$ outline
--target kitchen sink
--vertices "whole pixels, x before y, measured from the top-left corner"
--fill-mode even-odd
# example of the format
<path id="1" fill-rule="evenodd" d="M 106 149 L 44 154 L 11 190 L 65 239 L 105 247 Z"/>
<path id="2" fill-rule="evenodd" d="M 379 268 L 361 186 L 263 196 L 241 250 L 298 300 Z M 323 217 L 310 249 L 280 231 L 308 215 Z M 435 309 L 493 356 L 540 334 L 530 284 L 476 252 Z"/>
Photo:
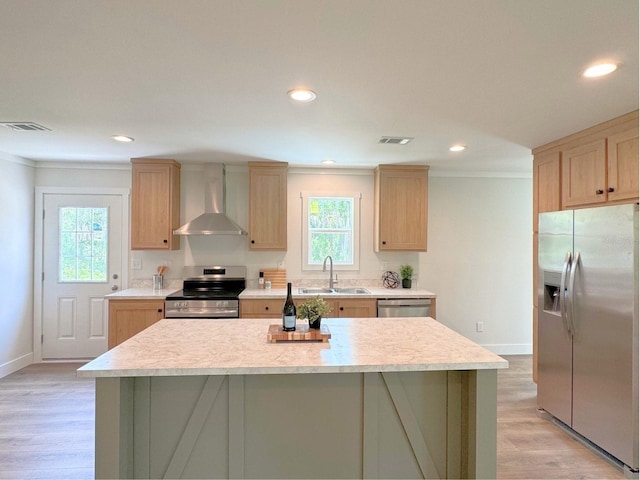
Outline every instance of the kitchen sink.
<path id="1" fill-rule="evenodd" d="M 299 287 L 298 292 L 302 294 L 331 294 L 335 293 L 335 289 L 325 288 L 300 288 Z"/>
<path id="2" fill-rule="evenodd" d="M 368 294 L 372 293 L 367 289 L 358 287 L 353 287 L 355 288 L 338 288 L 334 289 L 336 293 L 347 294 Z"/>
<path id="3" fill-rule="evenodd" d="M 348 288 L 299 288 L 297 293 L 304 294 L 331 295 L 332 294 L 354 294 L 359 295 L 370 294 L 370 291 L 364 288 L 358 287 L 352 287 Z"/>

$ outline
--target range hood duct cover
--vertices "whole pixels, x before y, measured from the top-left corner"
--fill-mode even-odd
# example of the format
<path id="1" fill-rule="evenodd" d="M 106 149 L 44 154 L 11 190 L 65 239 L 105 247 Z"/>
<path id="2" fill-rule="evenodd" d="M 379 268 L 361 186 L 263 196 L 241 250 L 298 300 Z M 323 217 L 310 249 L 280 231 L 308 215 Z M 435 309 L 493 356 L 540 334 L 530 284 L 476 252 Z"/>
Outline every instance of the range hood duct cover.
<path id="1" fill-rule="evenodd" d="M 204 169 L 204 173 L 206 178 L 205 193 L 205 213 L 192 220 L 173 232 L 176 235 L 247 235 L 247 232 L 225 215 L 225 195 L 226 191 L 225 176 L 225 167 L 221 164 L 207 164 Z"/>

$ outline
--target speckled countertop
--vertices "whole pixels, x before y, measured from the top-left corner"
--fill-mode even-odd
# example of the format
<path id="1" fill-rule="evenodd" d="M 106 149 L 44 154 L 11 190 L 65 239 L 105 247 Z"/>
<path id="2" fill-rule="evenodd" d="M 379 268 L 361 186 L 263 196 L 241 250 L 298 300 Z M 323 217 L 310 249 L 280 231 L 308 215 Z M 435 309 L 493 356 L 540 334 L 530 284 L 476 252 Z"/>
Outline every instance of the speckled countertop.
<path id="1" fill-rule="evenodd" d="M 436 298 L 436 294 L 427 290 L 419 289 L 406 289 L 402 288 L 392 289 L 387 288 L 365 287 L 371 293 L 367 294 L 352 294 L 344 293 L 320 294 L 320 296 L 331 297 L 346 297 L 369 298 Z M 249 299 L 286 298 L 286 289 L 271 289 L 245 289 L 239 296 L 240 299 Z M 294 298 L 301 298 L 317 296 L 317 294 L 305 294 L 299 293 L 298 288 L 293 287 L 292 292 Z"/>
<path id="2" fill-rule="evenodd" d="M 370 287 L 364 287 L 371 293 L 367 294 L 353 294 L 333 293 L 327 296 L 336 297 L 379 298 L 436 298 L 436 294 L 427 290 L 419 289 L 406 289 L 400 288 L 394 289 Z M 106 295 L 105 298 L 110 299 L 156 299 L 163 298 L 181 289 L 181 286 L 159 290 L 154 290 L 150 287 L 146 287 L 130 288 Z M 266 299 L 271 298 L 284 299 L 286 296 L 286 289 L 275 289 L 245 289 L 239 296 L 240 299 Z M 295 299 L 298 297 L 303 298 L 317 296 L 314 294 L 303 294 L 299 293 L 297 288 L 293 288 L 292 293 Z"/>
<path id="3" fill-rule="evenodd" d="M 489 351 L 432 319 L 424 318 L 343 318 L 323 318 L 333 337 L 327 342 L 290 342 L 268 343 L 267 336 L 269 325 L 278 322 L 270 319 L 216 320 L 164 319 L 80 368 L 77 374 L 82 377 L 112 377 L 269 374 L 414 371 L 488 369 L 507 368 L 508 362 Z"/>
<path id="4" fill-rule="evenodd" d="M 167 296 L 181 289 L 181 287 L 175 288 L 167 288 L 159 290 L 155 290 L 150 287 L 140 287 L 138 288 L 130 288 L 106 295 L 105 298 L 110 299 L 119 299 L 123 300 L 130 299 L 134 300 L 147 299 L 163 299 Z"/>

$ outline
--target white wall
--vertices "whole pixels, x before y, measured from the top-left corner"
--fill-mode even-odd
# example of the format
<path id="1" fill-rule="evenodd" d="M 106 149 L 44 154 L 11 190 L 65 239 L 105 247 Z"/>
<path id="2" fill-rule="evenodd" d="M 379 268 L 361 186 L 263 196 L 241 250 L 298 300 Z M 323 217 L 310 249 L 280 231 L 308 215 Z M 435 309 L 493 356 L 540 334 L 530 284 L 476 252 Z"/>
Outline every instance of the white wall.
<path id="1" fill-rule="evenodd" d="M 420 257 L 420 286 L 431 289 L 438 294 L 437 303 L 437 319 L 460 333 L 500 354 L 514 354 L 532 353 L 532 178 L 448 178 L 431 176 L 429 180 L 429 213 L 428 252 Z M 476 322 L 484 322 L 484 332 L 476 333 Z"/>
<path id="2" fill-rule="evenodd" d="M 34 168 L 31 162 L 0 152 L 0 235 L 2 248 L 0 248 L 0 263 L 2 270 L 0 277 L 0 292 L 2 292 L 0 303 L 0 378 L 33 362 L 33 262 L 34 204 Z"/>

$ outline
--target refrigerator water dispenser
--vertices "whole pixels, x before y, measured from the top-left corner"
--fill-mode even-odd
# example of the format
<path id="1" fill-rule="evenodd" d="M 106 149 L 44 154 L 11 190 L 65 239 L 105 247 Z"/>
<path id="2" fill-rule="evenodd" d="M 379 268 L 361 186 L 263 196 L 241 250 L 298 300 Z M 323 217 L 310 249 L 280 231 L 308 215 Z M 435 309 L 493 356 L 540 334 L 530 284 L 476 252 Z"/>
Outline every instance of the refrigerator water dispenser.
<path id="1" fill-rule="evenodd" d="M 559 272 L 549 271 L 543 271 L 543 283 L 544 287 L 543 294 L 543 310 L 555 314 L 560 315 L 560 301 L 561 289 L 560 285 L 561 279 L 561 275 Z"/>

